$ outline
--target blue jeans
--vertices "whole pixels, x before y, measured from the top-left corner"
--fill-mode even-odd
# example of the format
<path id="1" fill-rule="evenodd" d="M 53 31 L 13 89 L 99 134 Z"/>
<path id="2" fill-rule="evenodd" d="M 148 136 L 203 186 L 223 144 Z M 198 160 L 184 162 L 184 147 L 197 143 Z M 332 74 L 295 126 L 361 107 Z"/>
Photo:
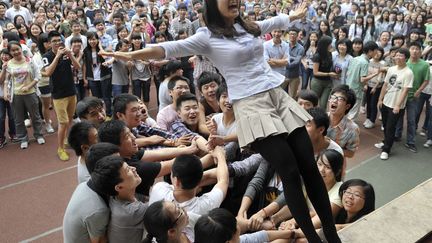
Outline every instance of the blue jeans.
<path id="1" fill-rule="evenodd" d="M 4 132 L 5 134 L 5 129 L 6 115 L 8 118 L 9 137 L 12 137 L 16 135 L 16 131 L 13 113 L 12 108 L 9 102 L 1 98 L 0 99 L 0 140 L 1 140 L 5 139 Z"/>
<path id="2" fill-rule="evenodd" d="M 430 94 L 420 93 L 418 104 L 416 120 L 416 129 L 418 126 L 418 124 L 421 113 L 425 104 L 426 104 L 425 120 L 423 125 L 422 128 L 424 130 L 429 130 L 428 127 L 428 122 L 430 121 L 431 117 L 432 107 L 430 104 L 429 100 L 431 97 L 431 95 Z"/>
<path id="3" fill-rule="evenodd" d="M 136 96 L 141 99 L 141 97 L 144 102 L 149 102 L 150 100 L 150 93 L 151 79 L 150 79 L 146 81 L 138 80 L 133 80 L 132 83 L 132 93 Z"/>
<path id="4" fill-rule="evenodd" d="M 123 93 L 128 93 L 129 87 L 129 85 L 118 85 L 114 84 L 113 83 L 112 88 L 113 97 L 115 97 Z"/>
<path id="5" fill-rule="evenodd" d="M 411 98 L 411 99 L 407 101 L 406 105 L 405 110 L 407 114 L 407 144 L 411 145 L 415 145 L 416 127 L 416 122 L 418 103 L 419 99 L 417 98 Z M 396 130 L 395 137 L 396 137 L 400 138 L 402 135 L 404 118 L 405 112 L 403 112 L 399 118 L 398 122 L 396 126 Z"/>
<path id="6" fill-rule="evenodd" d="M 302 64 L 300 65 L 302 77 L 302 85 L 301 89 L 307 89 L 309 83 L 313 76 L 313 69 L 308 68 L 306 69 Z"/>
<path id="7" fill-rule="evenodd" d="M 108 80 L 100 81 L 89 81 L 89 86 L 93 96 L 103 99 L 104 102 L 106 107 L 106 112 L 108 116 L 112 116 L 111 101 L 111 96 L 112 90 L 111 83 L 111 79 L 106 79 Z"/>

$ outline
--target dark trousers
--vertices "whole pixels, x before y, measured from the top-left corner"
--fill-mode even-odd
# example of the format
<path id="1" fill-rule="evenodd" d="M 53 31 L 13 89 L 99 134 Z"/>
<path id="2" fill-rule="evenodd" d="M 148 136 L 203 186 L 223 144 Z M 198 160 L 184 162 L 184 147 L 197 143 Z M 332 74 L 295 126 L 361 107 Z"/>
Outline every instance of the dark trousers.
<path id="1" fill-rule="evenodd" d="M 382 116 L 382 120 L 384 128 L 384 145 L 382 149 L 383 153 L 384 152 L 390 153 L 394 140 L 395 137 L 396 127 L 397 124 L 399 119 L 402 115 L 404 111 L 402 108 L 396 115 L 393 111 L 393 108 L 388 107 L 384 105 L 383 105 L 381 110 Z"/>
<path id="2" fill-rule="evenodd" d="M 419 99 L 418 100 L 418 104 L 416 120 L 416 128 L 418 127 L 418 123 L 420 118 L 420 116 L 423 110 L 423 108 L 426 104 L 425 120 L 423 126 L 422 124 L 422 129 L 424 130 L 428 130 L 428 122 L 430 119 L 432 112 L 432 107 L 429 102 L 431 96 L 430 94 L 420 93 Z"/>
<path id="3" fill-rule="evenodd" d="M 372 89 L 371 87 L 368 87 L 366 92 L 367 112 L 367 118 L 374 123 L 375 123 L 376 117 L 377 117 L 378 109 L 377 105 L 381 90 L 381 88 L 377 88 L 375 92 L 373 94 L 371 93 Z"/>
<path id="4" fill-rule="evenodd" d="M 12 137 L 16 135 L 16 131 L 13 112 L 10 102 L 7 101 L 1 98 L 0 99 L 0 141 L 4 139 L 5 139 L 5 129 L 6 115 L 8 119 L 9 136 Z"/>
<path id="5" fill-rule="evenodd" d="M 150 100 L 150 93 L 151 81 L 150 79 L 146 81 L 138 80 L 133 80 L 132 83 L 133 86 L 132 89 L 133 94 L 144 101 L 145 102 L 149 102 Z"/>
<path id="6" fill-rule="evenodd" d="M 309 210 L 304 197 L 302 188 L 301 177 L 303 178 L 304 183 L 308 196 L 321 220 L 323 226 L 323 230 L 328 242 L 336 243 L 341 242 L 337 235 L 331 210 L 327 191 L 322 178 L 318 170 L 314 156 L 312 145 L 305 127 L 301 127 L 291 132 L 287 139 L 286 135 L 270 136 L 264 139 L 253 142 L 252 146 L 253 150 L 259 152 L 271 165 L 276 171 L 281 178 L 283 184 L 285 199 L 290 210 L 293 216 L 305 235 L 309 242 L 321 242 L 314 228 L 309 214 Z"/>
<path id="7" fill-rule="evenodd" d="M 302 76 L 302 88 L 300 89 L 307 89 L 309 83 L 313 76 L 313 69 L 307 68 L 306 68 L 302 65 L 300 65 Z"/>
<path id="8" fill-rule="evenodd" d="M 86 91 L 84 86 L 84 82 L 83 80 L 79 80 L 79 83 L 75 83 L 75 87 L 77 96 L 77 102 L 83 99 L 85 96 Z"/>
<path id="9" fill-rule="evenodd" d="M 89 81 L 90 90 L 91 90 L 93 96 L 103 99 L 104 102 L 106 107 L 106 112 L 108 116 L 112 116 L 111 101 L 111 96 L 112 90 L 111 83 L 111 79 L 105 79 L 107 80 L 99 81 Z"/>

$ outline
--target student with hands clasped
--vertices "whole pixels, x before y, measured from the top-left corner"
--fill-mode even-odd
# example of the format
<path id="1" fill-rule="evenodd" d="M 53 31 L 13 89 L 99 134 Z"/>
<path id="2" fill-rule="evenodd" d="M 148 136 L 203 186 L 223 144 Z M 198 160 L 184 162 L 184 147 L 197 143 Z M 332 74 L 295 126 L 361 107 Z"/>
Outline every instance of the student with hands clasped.
<path id="1" fill-rule="evenodd" d="M 313 149 L 305 127 L 306 122 L 311 119 L 310 115 L 280 88 L 285 76 L 273 71 L 264 59 L 263 52 L 263 40 L 258 37 L 275 29 L 288 29 L 290 22 L 306 15 L 307 7 L 304 1 L 290 16 L 283 14 L 267 20 L 254 22 L 243 19 L 239 13 L 240 1 L 214 0 L 206 0 L 203 16 L 207 27 L 199 29 L 196 34 L 184 40 L 169 42 L 163 42 L 151 47 L 128 53 L 117 52 L 113 53 L 102 51 L 98 54 L 127 60 L 134 59 L 151 59 L 200 55 L 208 57 L 226 80 L 229 96 L 233 103 L 234 112 L 238 123 L 238 135 L 240 147 L 250 147 L 264 157 L 276 170 L 282 180 L 287 203 L 301 228 L 310 242 L 319 242 L 320 238 L 316 233 L 309 216 L 309 211 L 302 192 L 300 174 L 304 180 L 305 186 L 314 207 L 322 220 L 325 236 L 329 242 L 341 242 L 336 232 L 324 183 L 319 174 L 313 155 Z"/>

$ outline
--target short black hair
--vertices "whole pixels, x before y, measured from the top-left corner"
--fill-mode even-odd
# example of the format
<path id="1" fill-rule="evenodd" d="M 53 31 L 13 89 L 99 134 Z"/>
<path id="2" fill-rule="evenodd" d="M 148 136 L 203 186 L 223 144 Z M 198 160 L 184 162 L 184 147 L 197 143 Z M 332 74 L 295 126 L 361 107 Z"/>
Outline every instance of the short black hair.
<path id="1" fill-rule="evenodd" d="M 181 80 L 187 82 L 187 83 L 190 88 L 190 83 L 189 79 L 183 76 L 177 76 L 177 75 L 173 77 L 169 80 L 167 85 L 168 89 L 169 90 L 173 90 L 177 82 Z"/>
<path id="2" fill-rule="evenodd" d="M 226 84 L 222 83 L 223 84 L 220 84 L 216 92 L 216 96 L 218 101 L 219 101 L 221 96 L 222 96 L 223 93 L 227 93 L 228 92 Z"/>
<path id="3" fill-rule="evenodd" d="M 198 101 L 195 95 L 191 93 L 187 92 L 189 93 L 186 93 L 178 97 L 176 101 L 176 110 L 179 111 L 180 111 L 183 102 L 191 100 L 196 101 L 198 104 Z"/>
<path id="4" fill-rule="evenodd" d="M 77 123 L 72 126 L 69 132 L 68 138 L 68 142 L 76 154 L 78 156 L 82 156 L 83 152 L 81 148 L 82 145 L 89 145 L 89 133 L 92 128 L 96 129 L 96 127 L 92 124 L 91 123 L 86 121 L 82 121 L 82 122 Z"/>
<path id="5" fill-rule="evenodd" d="M 48 39 L 50 42 L 52 38 L 55 37 L 60 37 L 61 39 L 61 34 L 57 31 L 55 30 L 48 33 Z"/>
<path id="6" fill-rule="evenodd" d="M 210 83 L 214 81 L 219 85 L 220 85 L 221 81 L 220 75 L 219 75 L 216 73 L 206 71 L 202 72 L 197 81 L 197 83 L 199 91 L 203 91 L 201 90 L 203 86 Z"/>
<path id="7" fill-rule="evenodd" d="M 89 110 L 93 108 L 97 108 L 102 107 L 102 109 L 104 105 L 103 100 L 93 96 L 89 96 L 84 98 L 77 103 L 76 114 L 79 118 L 85 118 L 89 114 Z"/>
<path id="8" fill-rule="evenodd" d="M 406 48 L 399 48 L 397 51 L 397 53 L 399 53 L 404 55 L 406 60 L 408 60 L 410 57 L 410 53 L 408 49 Z"/>
<path id="9" fill-rule="evenodd" d="M 187 4 L 182 3 L 178 4 L 177 9 L 178 10 L 186 10 L 187 12 L 188 9 L 186 5 Z"/>
<path id="10" fill-rule="evenodd" d="M 114 98 L 113 101 L 113 119 L 118 119 L 117 114 L 118 113 L 120 113 L 125 114 L 126 110 L 128 104 L 133 102 L 137 102 L 139 101 L 138 97 L 137 97 L 134 95 L 126 93 L 122 93 Z"/>
<path id="11" fill-rule="evenodd" d="M 97 25 L 102 24 L 105 26 L 105 25 L 104 21 L 100 19 L 96 19 L 95 21 L 94 19 L 93 26 L 95 26 L 96 28 Z"/>
<path id="12" fill-rule="evenodd" d="M 197 156 L 193 155 L 179 155 L 174 161 L 172 168 L 172 176 L 177 178 L 182 184 L 182 189 L 194 189 L 200 182 L 202 178 L 203 174 L 203 169 L 202 164 L 200 160 Z"/>
<path id="13" fill-rule="evenodd" d="M 291 27 L 288 29 L 288 33 L 292 31 L 297 33 L 297 34 L 301 31 L 297 28 L 295 27 Z"/>
<path id="14" fill-rule="evenodd" d="M 86 160 L 86 166 L 90 174 L 91 173 L 92 173 L 95 167 L 97 161 L 104 157 L 112 155 L 119 152 L 119 148 L 118 146 L 111 143 L 102 142 L 93 145 L 90 147 L 86 155 L 85 162 Z"/>
<path id="15" fill-rule="evenodd" d="M 195 243 L 215 243 L 226 242 L 233 238 L 237 231 L 237 221 L 234 215 L 233 215 L 227 210 L 223 208 L 216 208 L 209 211 L 208 215 L 202 215 L 198 220 L 195 225 L 194 229 L 195 235 Z"/>
<path id="16" fill-rule="evenodd" d="M 409 43 L 409 48 L 413 46 L 415 46 L 419 48 L 421 51 L 422 47 L 421 43 L 417 41 L 414 41 Z"/>
<path id="17" fill-rule="evenodd" d="M 356 96 L 355 92 L 347 85 L 345 84 L 341 84 L 332 89 L 331 94 L 332 95 L 335 93 L 341 93 L 345 96 L 347 105 L 348 104 L 350 104 L 350 106 L 345 112 L 345 114 L 349 114 L 348 113 L 352 108 L 356 102 Z"/>
<path id="18" fill-rule="evenodd" d="M 93 185 L 97 192 L 107 196 L 117 196 L 117 191 L 115 190 L 115 186 L 123 181 L 120 175 L 120 170 L 125 162 L 122 157 L 114 155 L 106 156 L 97 161 L 94 171 L 91 174 L 91 178 Z"/>
<path id="19" fill-rule="evenodd" d="M 363 46 L 363 52 L 367 54 L 369 51 L 373 51 L 378 49 L 378 46 L 376 42 L 374 41 L 370 41 L 366 42 Z"/>
<path id="20" fill-rule="evenodd" d="M 326 136 L 327 134 L 327 130 L 330 124 L 330 121 L 329 117 L 324 109 L 320 107 L 313 107 L 309 109 L 308 110 L 309 114 L 311 115 L 315 124 L 316 128 L 324 127 L 324 132 L 323 130 L 322 136 Z"/>
<path id="21" fill-rule="evenodd" d="M 83 43 L 81 38 L 79 37 L 72 37 L 71 42 L 71 44 L 76 43 Z"/>
<path id="22" fill-rule="evenodd" d="M 182 69 L 182 65 L 181 61 L 177 60 L 170 60 L 170 61 L 161 67 L 159 71 L 159 77 L 162 81 L 163 80 L 167 77 L 170 76 L 176 72 L 177 70 Z"/>
<path id="23" fill-rule="evenodd" d="M 318 104 L 318 101 L 319 99 L 317 94 L 312 90 L 303 89 L 305 90 L 300 90 L 298 94 L 298 98 L 300 98 L 304 100 L 306 100 L 312 103 L 315 108 Z"/>
<path id="24" fill-rule="evenodd" d="M 119 11 L 117 11 L 117 12 L 113 14 L 112 19 L 117 19 L 115 18 L 121 19 L 122 22 L 124 19 L 123 14 Z M 117 2 L 119 2 L 118 0 Z"/>
<path id="25" fill-rule="evenodd" d="M 107 121 L 101 124 L 98 130 L 98 135 L 100 143 L 101 142 L 106 142 L 114 144 L 120 146 L 122 133 L 125 131 L 126 125 L 123 121 L 117 120 L 110 120 L 112 121 Z"/>

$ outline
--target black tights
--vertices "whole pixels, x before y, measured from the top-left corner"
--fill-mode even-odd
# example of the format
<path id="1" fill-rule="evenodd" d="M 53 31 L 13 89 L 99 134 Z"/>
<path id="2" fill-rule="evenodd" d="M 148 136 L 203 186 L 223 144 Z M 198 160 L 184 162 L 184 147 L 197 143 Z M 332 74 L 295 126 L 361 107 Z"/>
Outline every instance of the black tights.
<path id="1" fill-rule="evenodd" d="M 311 221 L 308 208 L 302 190 L 300 175 L 301 175 L 308 195 L 322 223 L 324 233 L 329 243 L 337 243 L 341 242 L 336 232 L 327 191 L 314 159 L 313 150 L 306 128 L 302 127 L 295 130 L 286 138 L 286 135 L 270 136 L 262 140 L 255 141 L 252 145 L 252 148 L 259 153 L 275 168 L 283 183 L 285 199 L 290 210 L 298 225 L 299 225 L 309 242 L 313 243 L 321 241 L 315 230 Z"/>

